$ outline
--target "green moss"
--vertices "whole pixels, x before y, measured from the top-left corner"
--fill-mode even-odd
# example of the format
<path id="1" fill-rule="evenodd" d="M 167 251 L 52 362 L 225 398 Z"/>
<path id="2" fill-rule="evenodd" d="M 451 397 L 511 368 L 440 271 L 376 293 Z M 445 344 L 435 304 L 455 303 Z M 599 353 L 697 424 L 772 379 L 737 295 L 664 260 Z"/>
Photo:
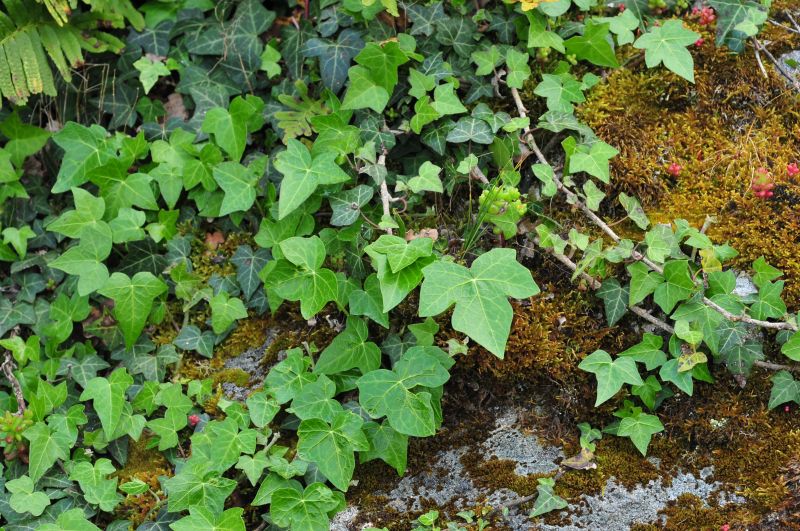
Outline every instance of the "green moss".
<path id="1" fill-rule="evenodd" d="M 692 28 L 702 32 L 707 44 L 693 51 L 696 65 L 696 83 L 692 85 L 661 69 L 641 71 L 622 68 L 613 72 L 604 83 L 594 89 L 579 114 L 602 138 L 620 149 L 620 155 L 612 161 L 612 184 L 607 191 L 613 198 L 621 191 L 639 197 L 654 222 L 663 222 L 682 217 L 699 227 L 707 215 L 717 216 L 717 223 L 707 231 L 718 242 L 728 241 L 741 253 L 732 265 L 745 269 L 761 255 L 787 274 L 786 294 L 790 307 L 795 308 L 800 289 L 800 262 L 794 238 L 788 236 L 800 229 L 800 182 L 791 180 L 786 173 L 786 164 L 796 161 L 800 152 L 800 102 L 773 68 L 765 78 L 751 53 L 733 55 L 712 45 L 713 37 L 705 28 Z M 768 200 L 755 197 L 749 187 L 754 173 L 759 166 L 770 170 L 776 182 L 775 196 Z M 800 45 L 798 36 L 781 31 L 772 33 L 772 54 Z M 610 218 L 622 218 L 625 214 L 608 200 L 605 214 Z M 665 170 L 674 161 L 683 167 L 678 176 L 669 175 Z"/>

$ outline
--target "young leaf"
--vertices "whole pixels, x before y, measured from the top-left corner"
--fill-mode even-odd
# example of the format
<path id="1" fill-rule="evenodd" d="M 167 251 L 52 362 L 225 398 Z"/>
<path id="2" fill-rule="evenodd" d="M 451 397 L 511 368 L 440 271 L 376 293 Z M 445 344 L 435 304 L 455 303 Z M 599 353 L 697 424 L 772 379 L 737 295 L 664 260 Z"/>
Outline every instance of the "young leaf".
<path id="1" fill-rule="evenodd" d="M 122 419 L 123 408 L 127 401 L 125 394 L 126 390 L 133 384 L 133 379 L 124 368 L 118 368 L 111 373 L 108 378 L 102 377 L 96 377 L 90 380 L 80 396 L 81 401 L 93 400 L 93 406 L 100 420 L 106 438 L 111 441 L 115 435 Z"/>
<path id="2" fill-rule="evenodd" d="M 189 515 L 173 523 L 168 526 L 174 531 L 245 531 L 245 524 L 242 516 L 244 509 L 240 507 L 235 507 L 218 514 L 206 508 L 197 506 L 189 509 Z"/>
<path id="3" fill-rule="evenodd" d="M 635 385 L 644 385 L 639 374 L 634 360 L 629 357 L 623 357 L 613 360 L 609 354 L 602 350 L 598 350 L 582 360 L 578 367 L 584 371 L 594 373 L 597 381 L 597 395 L 595 407 L 613 397 L 622 387 L 624 383 Z"/>
<path id="4" fill-rule="evenodd" d="M 657 416 L 644 413 L 640 411 L 633 415 L 622 418 L 616 435 L 629 437 L 633 443 L 643 456 L 646 456 L 647 449 L 653 435 L 664 430 L 663 425 Z"/>
<path id="5" fill-rule="evenodd" d="M 351 178 L 335 163 L 336 152 L 329 152 L 313 157 L 306 146 L 295 139 L 290 139 L 287 145 L 287 149 L 279 154 L 275 160 L 275 166 L 284 176 L 281 184 L 279 202 L 279 219 L 283 219 L 299 207 L 306 199 L 312 195 L 319 185 L 327 185 L 345 182 Z"/>
<path id="6" fill-rule="evenodd" d="M 122 500 L 122 496 L 116 493 L 118 478 L 108 479 L 107 476 L 117 471 L 109 459 L 101 458 L 93 463 L 84 461 L 73 464 L 69 477 L 73 480 L 78 482 L 87 502 L 98 505 L 102 511 L 112 512 Z"/>
<path id="7" fill-rule="evenodd" d="M 321 419 L 310 419 L 302 421 L 298 429 L 298 443 L 297 447 L 298 455 L 303 459 L 316 463 L 320 471 L 334 486 L 343 491 L 347 491 L 355 466 L 354 451 L 363 451 L 369 449 L 369 443 L 361 430 L 364 421 L 357 415 L 348 411 L 341 411 L 335 415 L 330 424 Z"/>
<path id="8" fill-rule="evenodd" d="M 124 335 L 126 347 L 131 348 L 138 338 L 146 323 L 155 299 L 168 290 L 165 282 L 149 272 L 138 272 L 132 278 L 124 273 L 115 272 L 98 292 L 114 301 L 114 314 Z"/>
<path id="9" fill-rule="evenodd" d="M 568 504 L 564 499 L 555 494 L 553 490 L 554 482 L 553 478 L 539 478 L 537 489 L 538 494 L 532 511 L 529 517 L 537 517 L 552 511 L 566 508 Z"/>
<path id="10" fill-rule="evenodd" d="M 586 60 L 598 66 L 603 66 L 615 68 L 619 66 L 613 47 L 608 38 L 609 28 L 609 24 L 589 22 L 584 29 L 583 35 L 578 35 L 569 39 L 564 43 L 566 48 L 567 54 L 574 55 L 580 60 Z"/>
<path id="11" fill-rule="evenodd" d="M 5 488 L 11 495 L 8 501 L 11 509 L 18 513 L 22 514 L 29 513 L 33 516 L 37 517 L 41 515 L 49 504 L 50 506 L 50 500 L 46 493 L 35 491 L 35 486 L 33 481 L 28 475 L 23 475 L 16 479 L 5 482 Z"/>
<path id="12" fill-rule="evenodd" d="M 664 267 L 664 282 L 657 286 L 654 293 L 654 300 L 666 314 L 670 314 L 677 303 L 690 297 L 696 287 L 689 274 L 688 264 L 688 260 L 675 260 L 667 263 Z"/>
<path id="13" fill-rule="evenodd" d="M 419 315 L 423 317 L 439 315 L 455 303 L 452 319 L 453 329 L 464 333 L 498 357 L 502 359 L 514 312 L 506 297 L 524 298 L 539 294 L 539 288 L 533 280 L 529 270 L 517 262 L 515 250 L 495 248 L 477 258 L 470 269 L 452 262 L 438 261 L 422 269 L 425 278 L 420 292 Z"/>
<path id="14" fill-rule="evenodd" d="M 663 62 L 664 66 L 675 73 L 693 83 L 694 83 L 694 65 L 692 55 L 686 48 L 695 43 L 701 35 L 685 28 L 681 20 L 668 20 L 657 26 L 653 25 L 647 33 L 638 38 L 634 44 L 634 48 L 645 49 L 645 62 L 648 68 L 653 68 Z"/>
<path id="15" fill-rule="evenodd" d="M 222 334 L 236 321 L 247 317 L 247 311 L 242 301 L 236 297 L 230 297 L 226 291 L 221 291 L 209 301 L 212 314 L 212 328 L 215 334 Z"/>

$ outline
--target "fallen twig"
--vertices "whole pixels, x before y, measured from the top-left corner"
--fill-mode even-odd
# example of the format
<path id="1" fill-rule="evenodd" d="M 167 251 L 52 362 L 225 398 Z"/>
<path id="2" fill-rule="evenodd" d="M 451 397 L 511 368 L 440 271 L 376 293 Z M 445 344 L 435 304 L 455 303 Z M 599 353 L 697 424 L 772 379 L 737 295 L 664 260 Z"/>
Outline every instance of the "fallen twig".
<path id="1" fill-rule="evenodd" d="M 0 368 L 8 380 L 13 390 L 18 405 L 17 414 L 22 414 L 26 409 L 26 405 L 20 383 L 13 373 L 13 370 L 17 367 L 10 352 L 6 352 L 4 362 L 0 364 Z"/>

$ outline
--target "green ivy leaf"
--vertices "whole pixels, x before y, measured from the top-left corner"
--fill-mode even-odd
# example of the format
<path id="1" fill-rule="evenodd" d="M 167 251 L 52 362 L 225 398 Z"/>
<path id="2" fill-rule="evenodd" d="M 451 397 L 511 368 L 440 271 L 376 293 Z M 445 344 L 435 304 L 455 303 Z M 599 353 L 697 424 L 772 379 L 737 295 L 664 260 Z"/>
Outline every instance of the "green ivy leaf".
<path id="1" fill-rule="evenodd" d="M 256 96 L 249 95 L 245 97 L 236 97 L 231 103 L 228 109 L 217 107 L 207 111 L 200 130 L 211 135 L 218 146 L 223 149 L 234 162 L 240 161 L 246 146 L 247 134 L 260 128 L 263 122 L 262 115 L 264 104 L 262 100 Z"/>
<path id="2" fill-rule="evenodd" d="M 23 475 L 16 479 L 5 482 L 5 488 L 11 495 L 8 501 L 12 510 L 20 514 L 24 514 L 28 513 L 36 517 L 40 516 L 48 505 L 50 505 L 50 500 L 46 493 L 35 490 L 34 482 L 29 476 Z"/>
<path id="3" fill-rule="evenodd" d="M 569 167 L 570 173 L 574 173 L 583 171 L 599 179 L 608 185 L 609 181 L 609 160 L 614 157 L 619 153 L 615 148 L 601 141 L 597 141 L 587 150 L 582 147 L 571 156 L 569 160 Z"/>
<path id="4" fill-rule="evenodd" d="M 335 415 L 330 423 L 318 418 L 303 420 L 298 429 L 298 443 L 297 447 L 298 455 L 303 459 L 316 463 L 320 471 L 334 486 L 343 491 L 347 491 L 355 466 L 354 451 L 369 450 L 369 443 L 362 431 L 363 420 L 357 415 L 348 411 L 341 411 Z"/>
<path id="5" fill-rule="evenodd" d="M 795 361 L 800 361 L 800 332 L 795 332 L 788 341 L 782 345 L 781 350 L 782 353 L 789 358 Z"/>
<path id="6" fill-rule="evenodd" d="M 114 316 L 117 320 L 124 336 L 126 347 L 131 348 L 138 338 L 146 323 L 155 299 L 167 291 L 168 287 L 164 281 L 149 272 L 138 272 L 132 278 L 124 273 L 115 272 L 98 292 L 114 301 Z"/>
<path id="7" fill-rule="evenodd" d="M 147 422 L 147 426 L 159 439 L 158 448 L 160 452 L 177 446 L 179 442 L 178 432 L 188 424 L 186 413 L 174 408 L 169 408 L 165 413 L 163 418 L 157 418 Z"/>
<path id="8" fill-rule="evenodd" d="M 282 173 L 284 177 L 281 183 L 279 202 L 279 219 L 283 219 L 298 208 L 306 199 L 312 195 L 319 185 L 330 185 L 348 181 L 350 177 L 335 163 L 336 153 L 329 152 L 313 157 L 306 146 L 295 139 L 290 139 L 287 145 L 287 149 L 279 154 L 275 160 L 275 168 Z"/>
<path id="9" fill-rule="evenodd" d="M 60 513 L 54 523 L 47 523 L 37 527 L 37 531 L 102 531 L 97 527 L 86 519 L 83 508 L 74 508 Z"/>
<path id="10" fill-rule="evenodd" d="M 800 382 L 795 381 L 791 373 L 785 370 L 781 370 L 772 376 L 771 380 L 773 384 L 768 405 L 768 409 L 772 409 L 784 403 L 793 401 L 800 404 Z"/>
<path id="11" fill-rule="evenodd" d="M 650 222 L 640 203 L 635 197 L 629 196 L 623 192 L 619 196 L 619 202 L 625 209 L 630 219 L 633 220 L 640 229 L 646 230 L 650 223 Z"/>
<path id="12" fill-rule="evenodd" d="M 291 401 L 301 393 L 306 386 L 316 380 L 316 376 L 307 371 L 311 363 L 308 357 L 304 356 L 300 349 L 293 349 L 287 352 L 287 357 L 271 369 L 265 381 L 266 385 L 277 401 L 281 404 Z"/>
<path id="13" fill-rule="evenodd" d="M 320 72 L 323 84 L 333 92 L 338 94 L 345 82 L 352 59 L 357 56 L 365 45 L 359 31 L 352 29 L 344 29 L 338 36 L 335 42 L 326 39 L 314 38 L 307 41 L 304 45 L 302 50 L 303 54 L 309 57 L 318 57 L 320 64 Z"/>
<path id="14" fill-rule="evenodd" d="M 235 507 L 218 514 L 212 511 L 202 507 L 191 507 L 189 510 L 189 515 L 173 523 L 168 526 L 174 531 L 245 531 L 245 524 L 242 517 L 244 509 L 240 507 Z"/>
<path id="15" fill-rule="evenodd" d="M 84 494 L 85 501 L 98 505 L 101 510 L 108 512 L 113 512 L 116 506 L 122 501 L 122 497 L 116 492 L 118 480 L 117 478 L 110 479 L 106 478 L 117 471 L 109 459 L 101 458 L 93 463 L 84 461 L 73 464 L 69 474 L 70 479 L 78 482 Z"/>
<path id="16" fill-rule="evenodd" d="M 566 52 L 580 60 L 586 60 L 598 66 L 602 66 L 615 68 L 619 66 L 612 44 L 608 38 L 609 30 L 609 24 L 605 23 L 596 23 L 591 21 L 586 24 L 583 34 L 572 37 L 565 42 Z"/>
<path id="17" fill-rule="evenodd" d="M 760 287 L 767 282 L 770 282 L 778 278 L 783 275 L 782 271 L 768 264 L 763 256 L 762 256 L 754 261 L 753 266 L 754 275 L 753 276 L 753 282 L 759 287 Z"/>
<path id="18" fill-rule="evenodd" d="M 646 370 L 651 371 L 663 365 L 667 360 L 666 354 L 661 350 L 663 343 L 663 337 L 648 333 L 644 333 L 642 341 L 636 345 L 620 353 L 619 357 L 628 357 L 645 365 Z"/>
<path id="19" fill-rule="evenodd" d="M 222 334 L 236 321 L 247 317 L 247 311 L 242 301 L 236 297 L 230 297 L 226 291 L 221 291 L 209 301 L 212 314 L 212 328 L 215 334 Z"/>
<path id="20" fill-rule="evenodd" d="M 258 178 L 251 170 L 236 162 L 224 162 L 212 168 L 213 178 L 225 193 L 220 207 L 219 216 L 224 216 L 233 212 L 248 211 L 255 201 L 256 197 L 256 186 Z"/>
<path id="21" fill-rule="evenodd" d="M 438 261 L 426 267 L 423 272 L 425 278 L 420 293 L 419 313 L 421 317 L 436 316 L 455 304 L 452 320 L 453 329 L 464 333 L 498 357 L 502 359 L 514 312 L 506 297 L 522 299 L 539 293 L 539 288 L 531 277 L 530 271 L 516 261 L 515 250 L 495 248 L 477 258 L 470 269 L 452 262 Z"/>
<path id="22" fill-rule="evenodd" d="M 386 420 L 381 424 L 371 421 L 364 424 L 363 430 L 370 444 L 369 450 L 360 452 L 359 457 L 361 464 L 379 458 L 397 470 L 398 475 L 403 476 L 406 470 L 407 462 L 407 458 L 408 436 L 393 429 Z"/>
<path id="23" fill-rule="evenodd" d="M 573 103 L 579 103 L 585 101 L 585 97 L 583 92 L 581 83 L 576 80 L 571 74 L 561 74 L 557 75 L 549 74 L 542 74 L 542 81 L 537 86 L 533 92 L 537 95 L 546 98 L 546 104 L 549 111 L 573 112 Z"/>
<path id="24" fill-rule="evenodd" d="M 670 359 L 661 366 L 659 372 L 659 378 L 664 382 L 670 382 L 691 397 L 693 393 L 693 371 L 679 371 L 680 363 L 678 359 Z"/>
<path id="25" fill-rule="evenodd" d="M 788 310 L 781 297 L 784 285 L 784 281 L 778 281 L 773 283 L 765 280 L 760 287 L 758 294 L 758 299 L 751 305 L 750 312 L 753 318 L 761 320 L 769 318 L 782 318 Z"/>
<path id="26" fill-rule="evenodd" d="M 553 489 L 555 481 L 551 478 L 539 478 L 537 488 L 538 495 L 535 502 L 533 509 L 530 514 L 530 517 L 537 517 L 552 511 L 566 508 L 568 504 L 564 499 L 555 494 Z"/>
<path id="27" fill-rule="evenodd" d="M 391 427 L 399 433 L 414 436 L 429 436 L 435 433 L 437 425 L 429 391 L 414 391 L 415 386 L 437 387 L 443 384 L 449 379 L 449 375 L 434 353 L 441 350 L 435 347 L 417 347 L 410 348 L 396 364 L 393 370 L 380 369 L 369 372 L 357 381 L 359 392 L 359 402 L 372 418 L 378 418 L 386 416 Z"/>
<path id="28" fill-rule="evenodd" d="M 389 328 L 389 323 L 388 314 L 383 311 L 383 300 L 381 292 L 380 282 L 376 274 L 371 274 L 364 282 L 363 290 L 355 290 L 349 294 L 349 302 L 350 315 L 359 316 L 366 316 L 387 329 Z"/>
<path id="29" fill-rule="evenodd" d="M 407 183 L 412 192 L 416 194 L 422 192 L 426 191 L 439 193 L 443 193 L 443 189 L 441 179 L 439 175 L 442 169 L 429 161 L 425 161 L 420 167 L 418 171 L 419 175 L 411 178 Z"/>
<path id="30" fill-rule="evenodd" d="M 653 435 L 664 430 L 663 425 L 657 416 L 638 411 L 635 415 L 624 417 L 620 422 L 617 435 L 622 436 L 629 437 L 633 443 L 643 456 L 646 456 L 648 446 Z"/>
<path id="31" fill-rule="evenodd" d="M 618 280 L 612 278 L 603 281 L 601 287 L 596 293 L 604 302 L 606 318 L 609 326 L 614 326 L 624 315 L 627 311 L 627 303 L 629 299 L 629 290 L 627 286 L 621 286 Z"/>
<path id="32" fill-rule="evenodd" d="M 343 411 L 341 404 L 332 398 L 336 395 L 336 387 L 335 383 L 322 373 L 315 382 L 311 383 L 304 388 L 303 393 L 299 395 L 293 400 L 289 411 L 301 420 L 320 419 L 328 423 L 332 423 L 337 414 Z"/>
<path id="33" fill-rule="evenodd" d="M 69 459 L 69 450 L 75 442 L 67 432 L 57 429 L 53 429 L 43 422 L 37 422 L 23 432 L 24 437 L 30 441 L 28 473 L 34 483 L 38 481 L 59 459 L 65 461 Z"/>
<path id="34" fill-rule="evenodd" d="M 665 313 L 670 314 L 677 303 L 690 297 L 696 287 L 690 276 L 687 260 L 673 260 L 664 265 L 664 282 L 660 284 L 655 288 L 654 295 L 654 300 L 661 308 Z"/>
<path id="35" fill-rule="evenodd" d="M 349 84 L 342 106 L 342 110 L 352 110 L 369 108 L 373 110 L 377 113 L 382 113 L 389 101 L 390 96 L 389 92 L 374 79 L 369 69 L 362 66 L 357 65 L 350 68 L 348 72 Z"/>
<path id="36" fill-rule="evenodd" d="M 358 219 L 361 214 L 361 208 L 365 205 L 372 199 L 374 192 L 372 187 L 365 185 L 359 185 L 351 189 L 343 191 L 333 195 L 328 198 L 332 212 L 330 223 L 334 226 L 347 226 L 352 225 Z"/>
<path id="37" fill-rule="evenodd" d="M 635 385 L 644 385 L 637 369 L 635 361 L 629 357 L 623 357 L 613 360 L 609 354 L 602 350 L 598 350 L 583 359 L 578 367 L 587 372 L 594 373 L 597 381 L 597 395 L 595 407 L 603 403 L 615 395 L 622 387 L 624 383 Z"/>
<path id="38" fill-rule="evenodd" d="M 200 507 L 216 513 L 222 513 L 225 500 L 233 491 L 236 487 L 236 481 L 222 477 L 215 473 L 209 472 L 208 463 L 187 463 L 176 476 L 166 479 L 163 483 L 167 496 L 169 512 L 178 512 L 194 507 Z"/>
<path id="39" fill-rule="evenodd" d="M 96 124 L 86 127 L 73 122 L 68 122 L 60 131 L 53 136 L 54 142 L 65 151 L 52 193 L 62 193 L 87 182 L 91 171 L 108 163 L 115 158 L 115 153 L 108 145 L 106 140 L 107 134 L 104 128 Z"/>
<path id="40" fill-rule="evenodd" d="M 531 76 L 531 70 L 528 64 L 529 58 L 528 53 L 518 51 L 514 48 L 509 48 L 506 57 L 506 63 L 508 70 L 506 78 L 507 85 L 511 88 L 522 89 L 524 82 Z"/>
<path id="41" fill-rule="evenodd" d="M 108 378 L 102 377 L 91 378 L 80 396 L 80 401 L 93 400 L 93 405 L 102 425 L 105 436 L 109 441 L 113 439 L 120 424 L 124 405 L 128 402 L 124 393 L 133 383 L 133 379 L 124 368 L 118 368 L 112 372 Z"/>
<path id="42" fill-rule="evenodd" d="M 736 28 L 739 24 L 749 19 L 751 12 L 763 12 L 766 8 L 757 2 L 746 0 L 709 0 L 710 6 L 714 8 L 717 17 L 716 42 L 717 46 L 727 45 L 734 53 L 741 53 L 744 49 L 748 35 L 744 32 Z"/>
<path id="43" fill-rule="evenodd" d="M 270 515 L 276 524 L 285 528 L 301 531 L 327 531 L 329 527 L 329 520 L 328 513 L 340 506 L 340 499 L 325 485 L 317 482 L 309 485 L 303 490 L 291 488 L 280 488 L 275 490 L 271 496 Z"/>
<path id="44" fill-rule="evenodd" d="M 694 84 L 694 64 L 692 56 L 687 47 L 695 43 L 701 35 L 685 28 L 681 20 L 665 20 L 661 25 L 651 26 L 648 32 L 637 39 L 634 44 L 635 48 L 645 50 L 645 63 L 648 68 L 653 68 L 663 63 L 665 67 Z"/>
<path id="45" fill-rule="evenodd" d="M 368 341 L 369 333 L 367 324 L 364 320 L 350 316 L 347 320 L 346 328 L 335 337 L 328 347 L 323 350 L 314 368 L 314 373 L 327 374 L 336 374 L 356 367 L 363 375 L 379 368 L 381 363 L 381 353 L 379 348 L 375 343 Z"/>
<path id="46" fill-rule="evenodd" d="M 280 410 L 280 404 L 272 397 L 267 393 L 263 391 L 259 391 L 250 395 L 246 400 L 247 407 L 250 414 L 251 420 L 256 427 L 262 428 L 268 425 Z"/>

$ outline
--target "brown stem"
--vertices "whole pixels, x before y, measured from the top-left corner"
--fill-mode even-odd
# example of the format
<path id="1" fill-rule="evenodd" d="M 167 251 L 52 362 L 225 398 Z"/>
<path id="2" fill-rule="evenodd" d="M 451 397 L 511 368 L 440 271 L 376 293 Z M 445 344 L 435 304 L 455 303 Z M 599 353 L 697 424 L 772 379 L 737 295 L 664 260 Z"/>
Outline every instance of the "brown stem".
<path id="1" fill-rule="evenodd" d="M 13 373 L 13 370 L 17 367 L 10 352 L 6 352 L 4 362 L 0 364 L 0 368 L 8 380 L 13 390 L 18 406 L 17 414 L 20 415 L 26 410 L 26 405 L 22 389 L 20 383 Z"/>

